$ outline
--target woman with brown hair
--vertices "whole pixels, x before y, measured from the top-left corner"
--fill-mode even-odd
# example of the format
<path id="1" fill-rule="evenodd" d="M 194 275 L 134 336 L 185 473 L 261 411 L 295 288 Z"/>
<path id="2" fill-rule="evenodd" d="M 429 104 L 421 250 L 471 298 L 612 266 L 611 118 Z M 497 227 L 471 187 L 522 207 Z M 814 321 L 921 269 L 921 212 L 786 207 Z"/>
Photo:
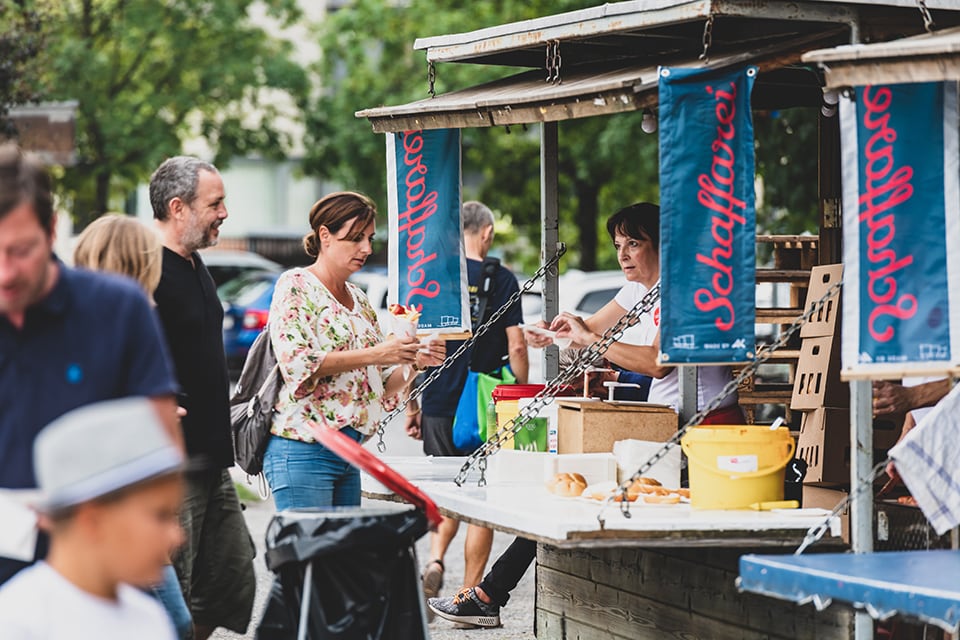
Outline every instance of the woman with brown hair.
<path id="1" fill-rule="evenodd" d="M 305 251 L 316 260 L 308 267 L 289 270 L 278 279 L 270 311 L 270 333 L 283 381 L 263 466 L 278 510 L 339 505 L 360 505 L 360 472 L 315 440 L 307 424 L 338 430 L 358 442 L 370 438 L 383 411 L 395 408 L 400 393 L 412 380 L 416 370 L 441 363 L 445 354 L 445 344 L 439 340 L 423 346 L 414 337 L 383 337 L 376 314 L 362 290 L 347 279 L 363 267 L 372 250 L 377 208 L 367 196 L 350 191 L 329 194 L 313 205 L 309 217 L 311 232 L 304 237 Z"/>

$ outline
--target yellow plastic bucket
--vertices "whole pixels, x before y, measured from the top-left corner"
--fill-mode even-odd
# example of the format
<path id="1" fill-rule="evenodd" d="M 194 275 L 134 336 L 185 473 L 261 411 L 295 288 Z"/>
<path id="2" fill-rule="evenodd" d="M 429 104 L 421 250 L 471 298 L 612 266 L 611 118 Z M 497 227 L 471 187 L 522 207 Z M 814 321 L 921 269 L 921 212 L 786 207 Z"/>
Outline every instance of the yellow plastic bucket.
<path id="1" fill-rule="evenodd" d="M 688 458 L 691 507 L 705 509 L 745 509 L 755 503 L 784 500 L 784 468 L 793 456 L 796 443 L 785 426 L 774 430 L 762 425 L 706 425 L 692 428 L 681 438 L 682 449 Z"/>

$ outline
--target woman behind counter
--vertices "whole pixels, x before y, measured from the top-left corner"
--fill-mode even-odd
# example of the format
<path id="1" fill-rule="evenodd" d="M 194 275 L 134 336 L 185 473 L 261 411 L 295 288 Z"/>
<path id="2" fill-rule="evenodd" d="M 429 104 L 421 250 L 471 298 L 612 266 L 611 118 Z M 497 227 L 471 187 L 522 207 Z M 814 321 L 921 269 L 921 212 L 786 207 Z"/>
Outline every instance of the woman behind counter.
<path id="1" fill-rule="evenodd" d="M 601 335 L 637 304 L 660 279 L 659 245 L 660 233 L 660 206 L 649 203 L 638 203 L 620 210 L 608 219 L 606 226 L 615 248 L 621 269 L 627 282 L 615 298 L 587 319 L 565 312 L 558 315 L 549 326 L 560 338 L 571 338 L 575 347 L 585 347 L 598 341 Z M 642 315 L 638 323 L 625 331 L 621 339 L 613 343 L 604 355 L 608 360 L 625 369 L 654 377 L 648 395 L 649 402 L 667 405 L 677 409 L 679 405 L 679 380 L 676 367 L 663 367 L 658 364 L 660 304 L 659 300 L 650 312 Z M 729 366 L 699 366 L 698 370 L 698 410 L 714 398 L 733 377 Z M 724 399 L 723 403 L 703 420 L 703 424 L 742 424 L 744 418 L 735 393 Z M 528 345 L 543 346 L 550 343 L 551 339 L 527 332 Z"/>
<path id="2" fill-rule="evenodd" d="M 376 206 L 365 194 L 339 191 L 326 196 L 312 206 L 308 219 L 312 230 L 304 238 L 304 249 L 315 261 L 310 267 L 288 270 L 278 279 L 269 313 L 271 338 L 283 379 L 263 468 L 278 510 L 360 504 L 360 472 L 316 441 L 307 425 L 308 421 L 322 428 L 335 429 L 358 442 L 370 438 L 383 411 L 395 408 L 399 394 L 413 379 L 417 370 L 442 363 L 446 344 L 438 340 L 424 347 L 414 337 L 383 337 L 376 314 L 362 290 L 346 279 L 363 267 L 371 252 L 375 228 Z"/>

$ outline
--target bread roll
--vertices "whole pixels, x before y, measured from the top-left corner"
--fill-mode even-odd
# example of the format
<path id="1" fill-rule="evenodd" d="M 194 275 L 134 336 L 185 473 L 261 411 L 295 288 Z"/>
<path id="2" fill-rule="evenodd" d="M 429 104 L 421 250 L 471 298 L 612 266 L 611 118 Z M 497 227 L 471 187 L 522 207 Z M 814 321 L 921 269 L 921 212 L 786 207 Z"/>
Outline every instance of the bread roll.
<path id="1" fill-rule="evenodd" d="M 649 477 L 640 477 L 633 481 L 627 490 L 629 495 L 635 499 L 641 494 L 659 493 L 661 483 L 656 479 Z"/>
<path id="2" fill-rule="evenodd" d="M 566 497 L 573 497 L 580 496 L 586 488 L 587 484 L 585 479 L 580 473 L 557 473 L 547 484 L 547 490 L 554 494 Z"/>
<path id="3" fill-rule="evenodd" d="M 675 494 L 673 495 L 660 495 L 650 494 L 643 497 L 645 503 L 660 504 L 678 504 L 680 501 L 680 496 Z"/>

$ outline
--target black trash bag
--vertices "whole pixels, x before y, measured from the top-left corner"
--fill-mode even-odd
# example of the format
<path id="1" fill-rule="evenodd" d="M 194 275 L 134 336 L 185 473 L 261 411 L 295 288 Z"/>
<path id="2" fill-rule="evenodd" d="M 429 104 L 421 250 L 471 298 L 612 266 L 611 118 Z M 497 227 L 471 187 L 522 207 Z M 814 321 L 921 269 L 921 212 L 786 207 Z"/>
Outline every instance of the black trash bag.
<path id="1" fill-rule="evenodd" d="M 303 510 L 280 512 L 269 524 L 266 535 L 266 565 L 278 576 L 257 632 L 257 640 L 284 640 L 297 638 L 307 567 L 312 564 L 312 579 L 308 605 L 307 636 L 309 640 L 426 640 L 424 608 L 414 542 L 429 530 L 424 513 L 414 509 L 350 508 L 329 510 Z"/>

